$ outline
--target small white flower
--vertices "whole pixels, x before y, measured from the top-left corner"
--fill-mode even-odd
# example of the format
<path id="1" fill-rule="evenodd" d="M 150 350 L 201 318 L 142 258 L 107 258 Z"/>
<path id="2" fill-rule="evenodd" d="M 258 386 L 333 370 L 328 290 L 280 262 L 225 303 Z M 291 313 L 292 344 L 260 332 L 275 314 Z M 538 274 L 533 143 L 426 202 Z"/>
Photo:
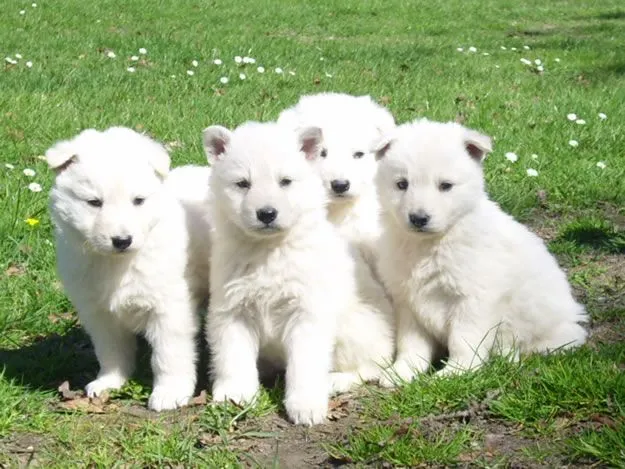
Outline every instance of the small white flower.
<path id="1" fill-rule="evenodd" d="M 37 4 L 36 3 L 32 3 L 31 7 L 32 5 L 32 8 L 36 8 L 37 6 Z"/>
<path id="2" fill-rule="evenodd" d="M 147 49 L 145 48 L 140 48 L 139 51 L 140 54 L 143 55 L 147 54 Z"/>
<path id="3" fill-rule="evenodd" d="M 198 67 L 199 63 L 197 60 L 193 60 L 191 64 L 192 64 L 193 67 Z"/>
<path id="4" fill-rule="evenodd" d="M 607 119 L 607 115 L 604 113 L 600 112 L 598 115 L 598 116 L 601 120 L 605 120 Z"/>
<path id="5" fill-rule="evenodd" d="M 535 59 L 534 62 L 537 65 L 541 65 L 542 63 L 540 59 Z"/>
<path id="6" fill-rule="evenodd" d="M 235 56 L 234 61 L 238 64 L 242 63 L 243 60 L 242 57 L 239 56 Z"/>
<path id="7" fill-rule="evenodd" d="M 538 159 L 538 155 L 537 154 L 533 154 L 532 153 L 531 158 L 535 160 Z"/>
<path id="8" fill-rule="evenodd" d="M 245 56 L 247 57 L 243 57 L 243 63 L 248 64 L 252 64 L 256 63 L 256 60 L 253 58 L 249 57 Z"/>
<path id="9" fill-rule="evenodd" d="M 172 77 L 170 78 L 176 78 L 176 75 L 174 74 L 170 76 Z"/>
<path id="10" fill-rule="evenodd" d="M 495 65 L 495 68 L 499 69 L 500 67 L 500 65 Z"/>
<path id="11" fill-rule="evenodd" d="M 601 169 L 605 169 L 606 167 L 606 163 L 602 161 L 600 161 L 596 163 L 596 166 Z"/>
<path id="12" fill-rule="evenodd" d="M 18 62 L 10 57 L 6 57 L 5 60 L 6 62 L 14 65 Z"/>
<path id="13" fill-rule="evenodd" d="M 543 72 L 544 70 L 544 66 L 540 65 L 536 67 L 536 70 L 540 72 Z"/>
<path id="14" fill-rule="evenodd" d="M 500 46 L 501 50 L 506 50 L 508 49 L 504 46 Z"/>
<path id="15" fill-rule="evenodd" d="M 17 59 L 21 59 L 23 58 L 21 54 L 17 53 L 16 52 L 15 56 Z"/>
<path id="16" fill-rule="evenodd" d="M 555 62 L 559 62 L 557 63 L 561 62 L 561 59 L 560 58 L 555 58 Z"/>
<path id="17" fill-rule="evenodd" d="M 468 48 L 468 50 L 473 53 L 477 52 L 477 48 L 476 48 L 472 46 Z"/>
<path id="18" fill-rule="evenodd" d="M 9 163 L 5 163 L 5 168 L 11 170 L 13 170 L 15 168 L 14 165 L 13 165 Z"/>
<path id="19" fill-rule="evenodd" d="M 112 51 L 110 51 L 107 53 L 107 57 L 112 58 L 116 58 L 116 54 Z"/>
<path id="20" fill-rule="evenodd" d="M 33 64 L 32 61 L 27 61 L 25 64 L 27 68 L 32 68 Z"/>
<path id="21" fill-rule="evenodd" d="M 526 50 L 530 50 L 530 47 L 526 45 L 525 45 L 522 47 Z"/>
<path id="22" fill-rule="evenodd" d="M 138 61 L 139 59 L 139 57 L 137 56 L 131 56 L 130 60 L 133 61 Z"/>
<path id="23" fill-rule="evenodd" d="M 246 75 L 244 73 L 240 73 L 239 76 L 240 80 L 244 80 L 246 79 Z"/>
<path id="24" fill-rule="evenodd" d="M 579 143 L 579 142 L 575 140 L 571 140 L 567 143 L 571 146 L 574 147 L 578 147 Z"/>
<path id="25" fill-rule="evenodd" d="M 520 60 L 523 64 L 527 65 L 531 65 L 532 64 L 530 60 L 523 58 L 520 59 Z"/>
<path id="26" fill-rule="evenodd" d="M 216 60 L 213 60 L 213 63 L 216 65 L 221 65 L 223 63 L 222 60 L 218 59 L 214 59 Z"/>
<path id="27" fill-rule="evenodd" d="M 265 72 L 265 68 L 261 66 L 260 65 L 257 69 L 258 74 L 259 73 L 263 73 Z"/>
<path id="28" fill-rule="evenodd" d="M 220 82 L 223 84 L 227 84 L 229 81 L 229 80 L 226 76 L 220 78 Z"/>
<path id="29" fill-rule="evenodd" d="M 291 76 L 295 76 L 297 74 L 293 71 L 289 71 L 289 73 Z"/>
<path id="30" fill-rule="evenodd" d="M 508 152 L 506 153 L 505 154 L 505 158 L 509 160 L 509 161 L 513 163 L 517 161 L 518 160 L 518 156 L 514 153 L 512 152 Z"/>
<path id="31" fill-rule="evenodd" d="M 28 189 L 33 192 L 37 193 L 42 191 L 42 188 L 40 184 L 36 183 L 32 183 L 28 185 Z"/>
<path id="32" fill-rule="evenodd" d="M 464 49 L 462 47 L 458 47 L 456 50 L 459 52 L 463 52 Z"/>
<path id="33" fill-rule="evenodd" d="M 534 177 L 538 176 L 538 171 L 534 169 L 530 168 L 528 168 L 526 172 L 529 177 Z"/>
<path id="34" fill-rule="evenodd" d="M 128 67 L 127 70 L 128 72 L 133 73 L 136 71 L 135 67 Z"/>
<path id="35" fill-rule="evenodd" d="M 192 70 L 188 70 L 186 71 L 187 75 L 192 76 L 193 76 L 195 72 Z"/>
<path id="36" fill-rule="evenodd" d="M 491 55 L 487 52 L 485 52 L 481 55 L 486 56 L 488 56 Z"/>
<path id="37" fill-rule="evenodd" d="M 511 47 L 512 52 L 513 51 L 516 51 L 518 49 L 515 47 Z"/>
<path id="38" fill-rule="evenodd" d="M 283 71 L 280 67 L 276 67 L 278 68 L 274 68 L 276 69 L 274 70 L 276 74 L 282 74 L 283 72 Z"/>
<path id="39" fill-rule="evenodd" d="M 585 125 L 586 123 L 587 122 L 583 119 L 577 119 L 575 122 L 580 125 Z"/>
<path id="40" fill-rule="evenodd" d="M 333 76 L 333 75 L 326 72 L 325 71 L 325 76 L 329 78 L 332 78 Z"/>
<path id="41" fill-rule="evenodd" d="M 33 177 L 37 174 L 36 173 L 33 169 L 27 168 L 23 170 L 23 174 L 28 177 Z"/>
<path id="42" fill-rule="evenodd" d="M 320 57 L 320 61 L 324 61 L 326 59 L 324 57 Z"/>
<path id="43" fill-rule="evenodd" d="M 20 10 L 19 13 L 21 15 L 23 15 L 27 12 L 24 10 Z"/>
<path id="44" fill-rule="evenodd" d="M 577 115 L 575 113 L 571 113 L 567 115 L 567 119 L 570 121 L 574 121 L 577 120 Z"/>

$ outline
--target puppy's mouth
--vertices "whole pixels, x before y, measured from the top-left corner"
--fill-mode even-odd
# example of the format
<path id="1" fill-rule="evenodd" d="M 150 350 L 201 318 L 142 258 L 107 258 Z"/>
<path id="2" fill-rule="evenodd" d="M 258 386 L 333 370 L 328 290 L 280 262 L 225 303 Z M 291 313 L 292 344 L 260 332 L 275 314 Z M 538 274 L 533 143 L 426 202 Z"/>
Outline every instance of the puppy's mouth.
<path id="1" fill-rule="evenodd" d="M 272 223 L 272 224 L 253 227 L 253 231 L 261 235 L 270 235 L 282 232 L 283 228 L 280 226 L 276 224 Z"/>

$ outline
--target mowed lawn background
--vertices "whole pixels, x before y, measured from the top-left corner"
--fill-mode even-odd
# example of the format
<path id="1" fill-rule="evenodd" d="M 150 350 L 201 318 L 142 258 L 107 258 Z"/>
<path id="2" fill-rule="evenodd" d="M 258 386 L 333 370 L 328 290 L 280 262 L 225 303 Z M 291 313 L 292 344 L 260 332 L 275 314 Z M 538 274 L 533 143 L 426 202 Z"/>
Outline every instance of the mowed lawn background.
<path id="1" fill-rule="evenodd" d="M 625 134 L 625 6 L 620 0 L 584 1 L 396 1 L 116 1 L 40 0 L 36 2 L 5 0 L 0 17 L 0 266 L 0 467 L 35 465 L 46 467 L 88 466 L 119 467 L 207 466 L 315 467 L 328 464 L 367 465 L 471 464 L 487 467 L 625 465 L 625 267 Z M 353 395 L 331 400 L 331 422 L 308 431 L 285 422 L 281 404 L 281 383 L 263 393 L 255 408 L 198 404 L 184 410 L 158 415 L 144 410 L 152 381 L 144 352 L 136 379 L 105 403 L 61 397 L 56 388 L 67 379 L 72 389 L 79 389 L 98 372 L 94 354 L 57 279 L 46 197 L 54 178 L 40 157 L 57 140 L 71 137 L 84 128 L 124 125 L 146 132 L 170 147 L 173 165 L 204 162 L 200 131 L 211 123 L 234 127 L 247 120 L 272 120 L 302 94 L 324 91 L 368 94 L 389 107 L 399 123 L 419 117 L 457 121 L 493 136 L 495 150 L 484 162 L 490 193 L 504 208 L 541 234 L 567 271 L 577 294 L 593 314 L 592 339 L 582 350 L 550 357 L 530 357 L 515 365 L 496 360 L 479 373 L 443 380 L 425 377 L 399 391 L 387 392 L 370 386 Z M 254 58 L 256 63 L 235 63 L 235 56 Z"/>

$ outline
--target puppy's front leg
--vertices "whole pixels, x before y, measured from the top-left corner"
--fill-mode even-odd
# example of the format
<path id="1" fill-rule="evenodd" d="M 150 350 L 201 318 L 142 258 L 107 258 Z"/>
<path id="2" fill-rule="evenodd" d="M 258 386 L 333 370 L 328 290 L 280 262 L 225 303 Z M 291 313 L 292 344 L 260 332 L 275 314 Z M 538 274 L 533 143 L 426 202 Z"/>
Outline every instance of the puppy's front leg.
<path id="1" fill-rule="evenodd" d="M 254 400 L 259 389 L 259 379 L 257 365 L 259 346 L 257 335 L 242 315 L 237 312 L 220 310 L 215 307 L 209 314 L 209 319 L 207 323 L 207 334 L 211 355 L 213 380 L 212 395 L 214 401 L 223 401 L 232 400 L 236 403 L 241 405 L 249 403 Z"/>
<path id="2" fill-rule="evenodd" d="M 198 328 L 195 310 L 187 299 L 174 302 L 166 306 L 166 310 L 162 312 L 157 312 L 150 321 L 145 332 L 146 338 L 152 347 L 152 357 L 151 361 L 154 378 L 153 390 L 148 402 L 148 407 L 153 410 L 158 411 L 178 408 L 187 405 L 195 390 L 196 378 L 196 336 Z"/>
<path id="3" fill-rule="evenodd" d="M 328 411 L 329 381 L 332 357 L 333 337 L 331 328 L 313 319 L 299 320 L 303 321 L 292 325 L 286 335 L 286 352 L 287 356 L 286 373 L 286 387 L 285 406 L 288 416 L 294 423 L 310 426 L 321 423 L 325 420 Z"/>
<path id="4" fill-rule="evenodd" d="M 397 320 L 397 355 L 392 368 L 386 370 L 385 374 L 379 380 L 380 385 L 384 387 L 394 387 L 403 382 L 409 382 L 419 373 L 427 371 L 434 357 L 437 347 L 437 342 L 418 322 L 414 314 L 410 308 L 404 305 L 398 305 L 396 314 Z"/>
<path id="5" fill-rule="evenodd" d="M 90 311 L 86 314 L 80 314 L 81 323 L 91 338 L 100 367 L 97 379 L 87 384 L 86 392 L 89 397 L 97 396 L 107 389 L 119 389 L 127 380 L 134 370 L 136 349 L 136 338 L 134 334 L 119 324 L 115 317 L 106 311 Z"/>

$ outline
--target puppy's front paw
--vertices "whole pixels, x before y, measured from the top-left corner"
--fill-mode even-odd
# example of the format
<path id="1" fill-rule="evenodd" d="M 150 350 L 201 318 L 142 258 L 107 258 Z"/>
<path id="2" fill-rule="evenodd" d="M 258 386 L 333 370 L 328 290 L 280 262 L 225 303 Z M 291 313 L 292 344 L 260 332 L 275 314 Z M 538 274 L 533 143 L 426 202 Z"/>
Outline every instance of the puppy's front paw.
<path id="1" fill-rule="evenodd" d="M 409 362 L 403 361 L 398 361 L 390 368 L 386 369 L 378 381 L 380 386 L 387 388 L 393 388 L 404 384 L 413 380 L 416 374 L 425 370 L 416 369 L 410 366 Z"/>
<path id="2" fill-rule="evenodd" d="M 126 378 L 121 376 L 117 374 L 107 374 L 99 377 L 96 380 L 92 381 L 86 385 L 85 390 L 88 397 L 96 397 L 100 395 L 107 390 L 112 390 L 121 388 L 126 381 Z"/>
<path id="3" fill-rule="evenodd" d="M 218 380 L 214 382 L 212 394 L 213 401 L 220 402 L 232 401 L 238 405 L 243 405 L 251 403 L 255 400 L 259 387 L 258 381 L 250 379 L 246 380 L 242 379 L 227 379 L 223 380 Z"/>
<path id="4" fill-rule="evenodd" d="M 333 395 L 344 393 L 349 391 L 353 387 L 361 383 L 359 376 L 354 373 L 344 372 L 331 372 L 330 375 L 330 394 Z"/>
<path id="5" fill-rule="evenodd" d="M 194 386 L 190 385 L 176 385 L 169 384 L 165 385 L 159 385 L 155 386 L 152 393 L 149 398 L 148 404 L 148 408 L 157 412 L 174 409 L 187 405 L 193 393 Z"/>
<path id="6" fill-rule="evenodd" d="M 287 414 L 292 422 L 297 425 L 301 425 L 310 426 L 323 423 L 326 418 L 328 410 L 328 396 L 324 393 L 319 393 L 317 396 L 310 393 L 294 393 L 287 397 L 284 402 Z"/>

